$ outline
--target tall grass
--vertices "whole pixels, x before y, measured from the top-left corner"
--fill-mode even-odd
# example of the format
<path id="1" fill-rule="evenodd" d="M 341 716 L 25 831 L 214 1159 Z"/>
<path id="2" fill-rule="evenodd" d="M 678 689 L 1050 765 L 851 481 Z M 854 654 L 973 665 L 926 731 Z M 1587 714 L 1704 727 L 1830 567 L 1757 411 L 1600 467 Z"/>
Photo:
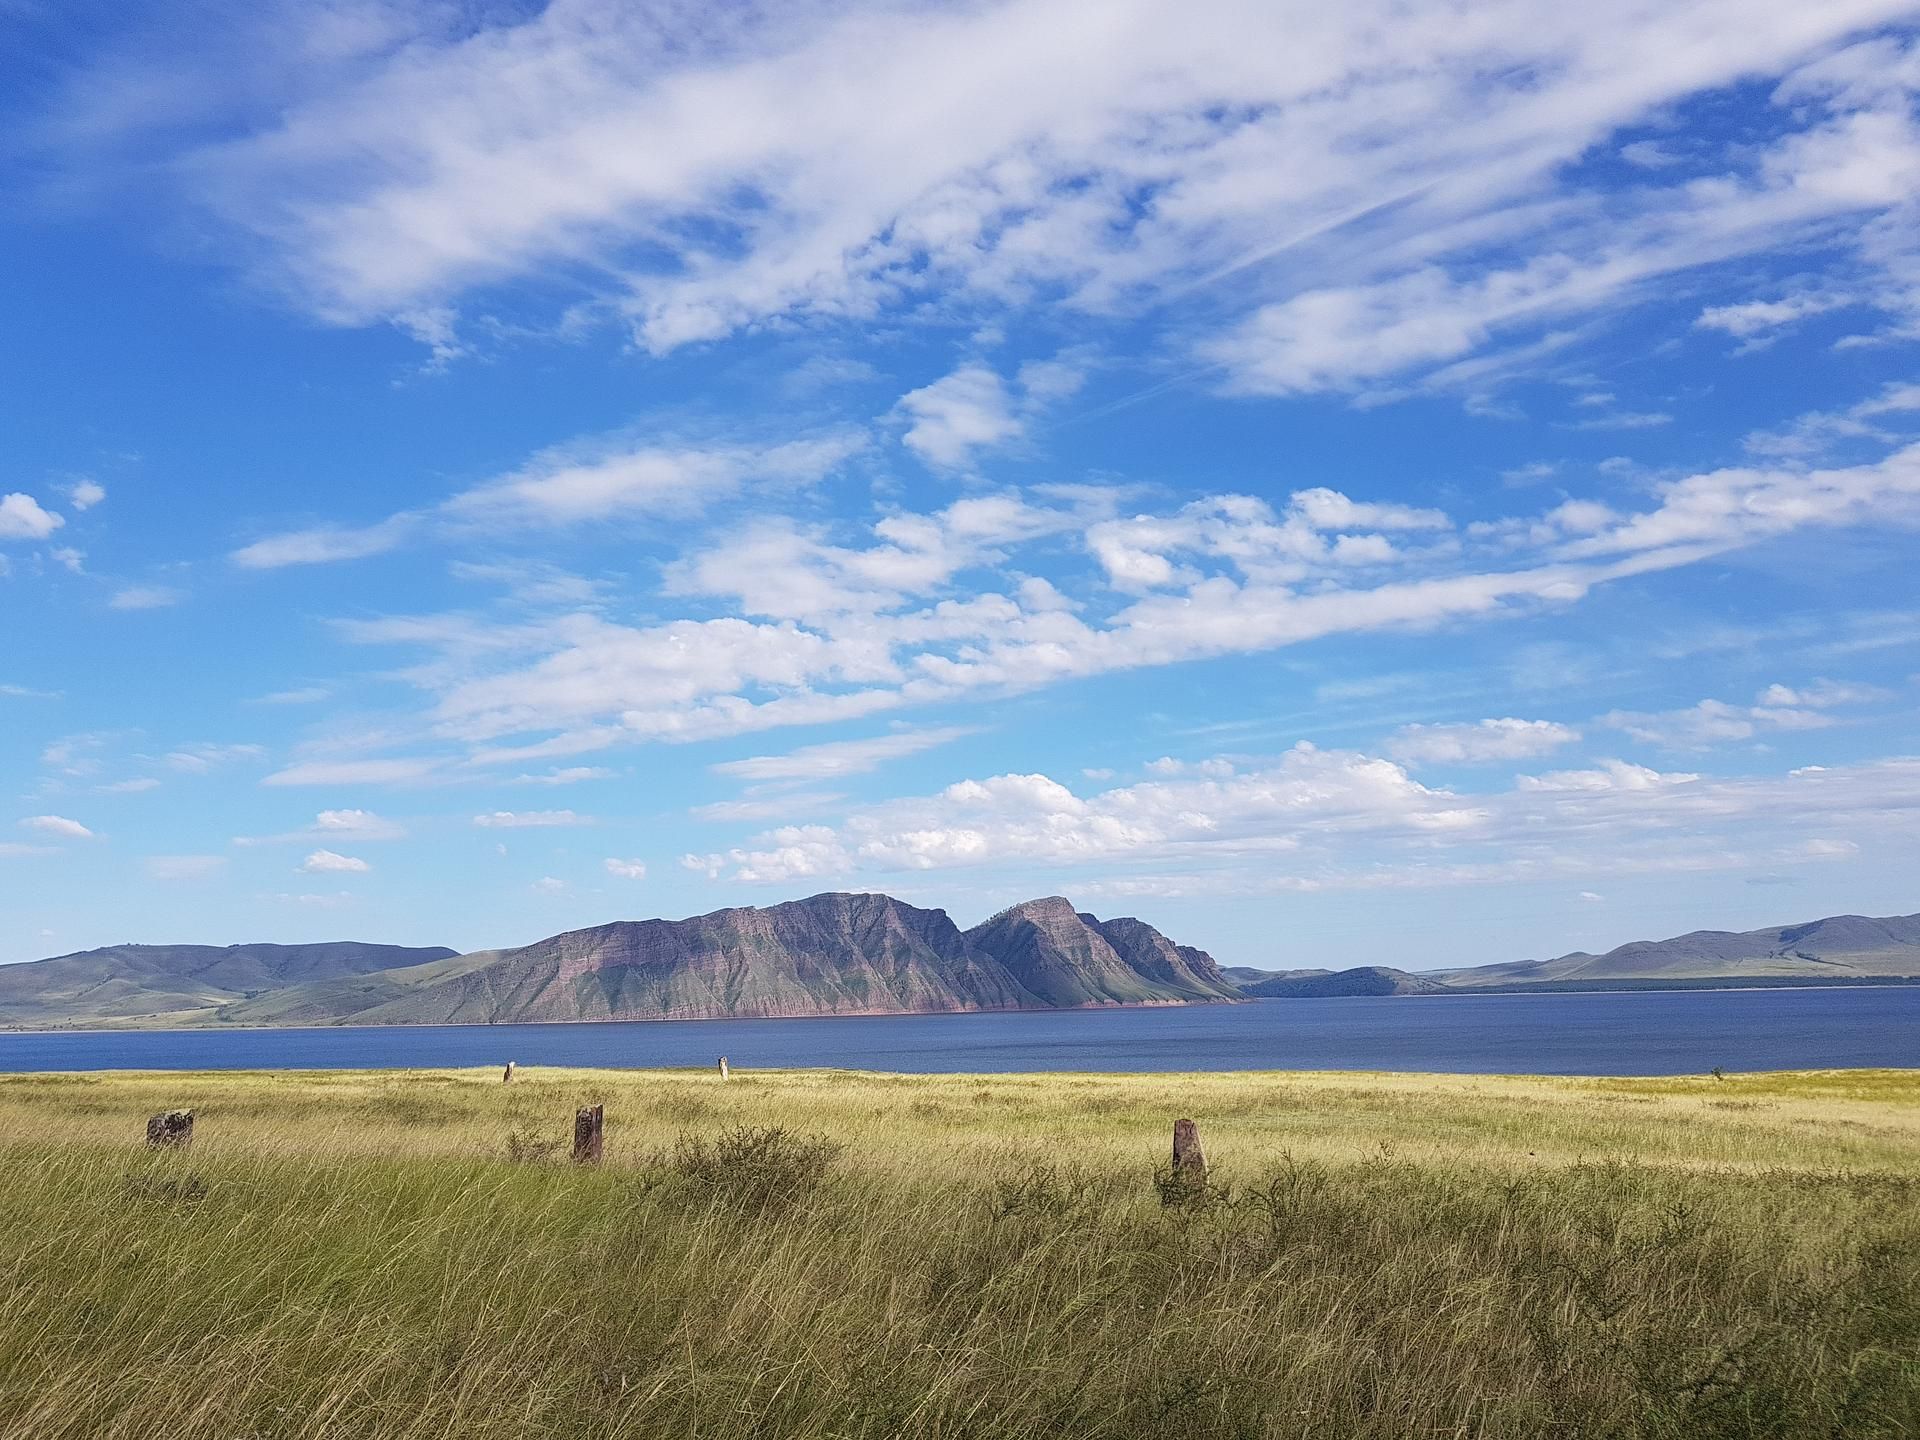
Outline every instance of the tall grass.
<path id="1" fill-rule="evenodd" d="M 50 1437 L 968 1436 L 1896 1437 L 1920 1433 L 1920 1075 L 1891 1071 L 1667 1081 L 1551 1081 L 1343 1075 L 897 1077 L 803 1072 L 740 1074 L 530 1071 L 503 1087 L 496 1072 L 0 1078 L 0 1436 Z M 1213 1167 L 1206 1187 L 1154 1184 L 1176 1114 L 1198 1119 Z M 607 1103 L 607 1164 L 578 1170 L 551 1153 L 588 1099 Z M 149 1154 L 139 1144 L 146 1114 L 178 1104 L 198 1112 L 193 1149 Z"/>

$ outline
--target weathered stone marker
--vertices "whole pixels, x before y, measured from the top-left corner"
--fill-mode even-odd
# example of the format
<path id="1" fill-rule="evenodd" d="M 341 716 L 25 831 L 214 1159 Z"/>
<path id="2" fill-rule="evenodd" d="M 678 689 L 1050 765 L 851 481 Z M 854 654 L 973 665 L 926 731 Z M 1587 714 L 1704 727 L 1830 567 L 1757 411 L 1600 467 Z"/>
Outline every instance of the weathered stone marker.
<path id="1" fill-rule="evenodd" d="M 146 1143 L 149 1148 L 186 1148 L 192 1141 L 194 1118 L 192 1110 L 172 1110 L 150 1117 L 146 1129 Z"/>
<path id="2" fill-rule="evenodd" d="M 506 1064 L 503 1076 L 503 1083 L 511 1082 L 514 1077 L 515 1067 L 515 1062 L 510 1060 Z"/>
<path id="3" fill-rule="evenodd" d="M 728 1058 L 724 1055 L 718 1058 L 718 1073 L 721 1080 L 726 1081 L 729 1077 L 729 1067 Z"/>
<path id="4" fill-rule="evenodd" d="M 604 1105 L 597 1105 L 578 1109 L 576 1114 L 572 1158 L 575 1164 L 598 1164 L 603 1157 L 603 1137 Z"/>
<path id="5" fill-rule="evenodd" d="M 1184 1118 L 1176 1120 L 1173 1129 L 1172 1163 L 1174 1170 L 1187 1179 L 1204 1182 L 1206 1174 L 1206 1164 L 1197 1127 L 1194 1120 Z"/>

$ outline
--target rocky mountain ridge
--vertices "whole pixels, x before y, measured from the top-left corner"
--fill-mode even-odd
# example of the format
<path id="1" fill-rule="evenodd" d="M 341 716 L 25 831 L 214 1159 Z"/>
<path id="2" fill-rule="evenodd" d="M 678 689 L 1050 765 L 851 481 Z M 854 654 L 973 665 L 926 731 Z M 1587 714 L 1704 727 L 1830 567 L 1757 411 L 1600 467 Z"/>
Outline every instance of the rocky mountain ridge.
<path id="1" fill-rule="evenodd" d="M 526 946 L 460 955 L 450 951 L 418 952 L 387 965 L 341 963 L 288 983 L 232 991 L 194 990 L 160 974 L 124 988 L 117 1006 L 96 1006 L 83 1015 L 62 1004 L 68 988 L 50 987 L 37 1006 L 17 982 L 14 1005 L 0 1004 L 0 1023 L 284 1025 L 530 1022 L 916 1013 L 1233 1002 L 1243 998 L 1206 952 L 1176 944 L 1144 921 L 1130 918 L 1102 921 L 1056 896 L 1025 902 L 963 933 L 944 911 L 918 908 L 884 895 L 830 893 L 766 907 L 737 907 L 683 920 L 622 921 L 564 933 Z"/>

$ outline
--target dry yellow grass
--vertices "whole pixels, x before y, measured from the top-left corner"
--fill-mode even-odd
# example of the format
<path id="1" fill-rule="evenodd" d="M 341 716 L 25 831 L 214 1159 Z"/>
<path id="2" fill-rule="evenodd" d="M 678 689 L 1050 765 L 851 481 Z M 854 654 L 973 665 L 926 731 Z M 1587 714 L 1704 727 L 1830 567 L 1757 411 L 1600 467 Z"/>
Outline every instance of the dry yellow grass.
<path id="1" fill-rule="evenodd" d="M 1920 1074 L 1860 1071 L 1645 1081 L 1311 1073 L 1156 1076 L 894 1076 L 825 1072 L 529 1071 L 503 1086 L 496 1071 L 0 1077 L 0 1436 L 41 1437 L 865 1436 L 1889 1436 L 1920 1431 Z M 1200 1121 L 1215 1186 L 1169 1205 L 1155 1180 L 1176 1115 Z M 574 1105 L 606 1103 L 608 1164 L 594 1172 L 528 1157 L 567 1137 Z M 192 1151 L 150 1155 L 139 1144 L 146 1115 L 176 1105 L 198 1113 Z"/>

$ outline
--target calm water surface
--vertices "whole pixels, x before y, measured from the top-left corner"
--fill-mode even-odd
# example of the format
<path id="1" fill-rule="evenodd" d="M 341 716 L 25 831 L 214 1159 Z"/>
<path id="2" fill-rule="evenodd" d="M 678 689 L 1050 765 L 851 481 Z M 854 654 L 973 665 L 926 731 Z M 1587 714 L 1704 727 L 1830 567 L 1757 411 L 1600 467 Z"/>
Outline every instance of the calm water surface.
<path id="1" fill-rule="evenodd" d="M 1370 1069 L 1435 1072 L 1642 1075 L 1795 1068 L 1920 1066 L 1920 987 L 1902 988 L 1275 1000 L 1174 1009 L 812 1019 L 211 1031 L 0 1033 L 0 1070 L 397 1068 L 527 1064 L 632 1067 L 707 1065 L 725 1053 L 736 1067 L 840 1067 L 906 1072 L 1137 1071 L 1276 1069 Z"/>

